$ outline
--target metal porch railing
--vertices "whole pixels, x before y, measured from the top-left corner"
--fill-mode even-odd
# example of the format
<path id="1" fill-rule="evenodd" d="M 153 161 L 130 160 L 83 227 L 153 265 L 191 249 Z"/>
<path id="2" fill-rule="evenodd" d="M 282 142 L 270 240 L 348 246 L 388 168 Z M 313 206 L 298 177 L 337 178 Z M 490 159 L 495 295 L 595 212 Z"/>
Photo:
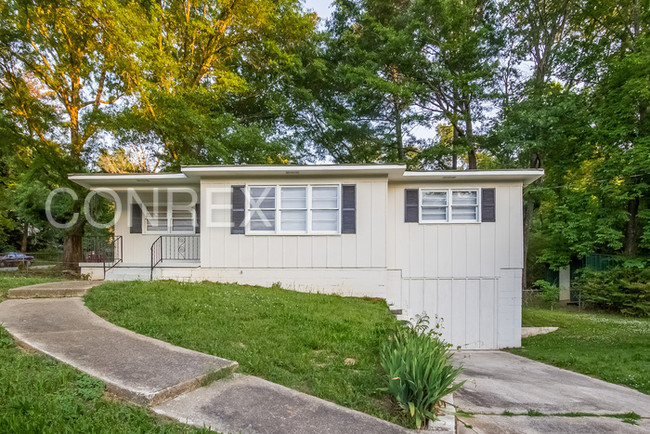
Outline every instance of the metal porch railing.
<path id="1" fill-rule="evenodd" d="M 153 280 L 154 269 L 164 261 L 200 261 L 200 235 L 161 235 L 151 244 L 151 262 L 150 279 Z"/>
<path id="2" fill-rule="evenodd" d="M 84 237 L 82 243 L 83 262 L 102 263 L 103 265 L 104 279 L 107 272 L 123 261 L 123 240 L 122 236 L 104 237 L 95 236 L 91 237 Z"/>

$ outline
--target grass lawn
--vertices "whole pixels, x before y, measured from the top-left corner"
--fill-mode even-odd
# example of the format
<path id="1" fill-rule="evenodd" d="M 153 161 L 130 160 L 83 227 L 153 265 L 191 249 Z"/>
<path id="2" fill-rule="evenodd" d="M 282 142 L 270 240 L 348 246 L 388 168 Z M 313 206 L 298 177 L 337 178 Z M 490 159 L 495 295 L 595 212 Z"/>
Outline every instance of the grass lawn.
<path id="1" fill-rule="evenodd" d="M 530 308 L 523 308 L 523 326 L 559 326 L 559 330 L 549 334 L 522 339 L 522 348 L 511 349 L 510 352 L 546 363 L 633 388 L 650 395 L 650 318 L 631 318 L 610 314 L 575 312 Z"/>
<path id="2" fill-rule="evenodd" d="M 117 432 L 140 433 L 150 432 L 171 433 L 200 432 L 184 425 L 168 422 L 152 415 L 145 409 L 132 405 L 105 399 L 103 395 L 105 387 L 103 383 L 68 366 L 46 356 L 35 353 L 27 353 L 18 348 L 8 333 L 0 326 L 0 431 L 20 433 L 61 432 Z M 6 294 L 7 289 L 30 284 L 41 283 L 55 279 L 8 276 L 0 273 L 0 302 Z"/>
<path id="3" fill-rule="evenodd" d="M 186 283 L 172 281 L 122 282 L 108 283 L 95 288 L 86 296 L 87 307 L 111 322 L 131 330 L 187 348 L 237 361 L 241 364 L 239 370 L 400 424 L 408 424 L 393 405 L 387 392 L 377 390 L 387 385 L 379 363 L 379 349 L 396 323 L 384 301 L 295 292 L 281 289 L 211 283 Z"/>

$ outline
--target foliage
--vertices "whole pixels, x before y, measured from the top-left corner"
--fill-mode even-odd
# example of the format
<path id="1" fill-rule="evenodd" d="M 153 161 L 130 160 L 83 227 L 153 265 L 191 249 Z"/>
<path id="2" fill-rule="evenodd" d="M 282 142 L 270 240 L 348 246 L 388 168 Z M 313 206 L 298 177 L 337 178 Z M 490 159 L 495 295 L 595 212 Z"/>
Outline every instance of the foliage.
<path id="1" fill-rule="evenodd" d="M 258 376 L 294 389 L 409 427 L 414 426 L 392 403 L 389 393 L 377 390 L 385 384 L 380 365 L 380 349 L 397 323 L 384 301 L 297 292 L 282 289 L 207 282 L 199 283 L 185 283 L 173 281 L 113 282 L 93 288 L 85 298 L 88 307 L 106 320 L 139 333 L 183 347 L 237 361 L 241 372 Z M 346 364 L 345 359 L 354 359 L 355 364 Z"/>
<path id="2" fill-rule="evenodd" d="M 332 161 L 342 163 L 404 162 L 410 169 L 503 168 L 545 168 L 545 178 L 526 188 L 524 210 L 526 264 L 543 264 L 555 269 L 592 253 L 650 256 L 650 115 L 650 0 L 605 1 L 594 4 L 561 0 L 343 0 L 335 2 L 333 16 L 318 31 L 318 16 L 304 11 L 299 0 L 152 2 L 112 0 L 11 0 L 0 3 L 0 246 L 65 247 L 67 262 L 78 260 L 85 219 L 65 234 L 48 226 L 43 213 L 43 195 L 55 187 L 72 186 L 83 199 L 84 191 L 67 180 L 66 173 L 97 169 L 113 172 L 176 170 L 183 164 L 278 164 Z M 67 200 L 56 207 L 57 218 L 64 221 L 79 205 Z"/>
<path id="3" fill-rule="evenodd" d="M 548 334 L 535 336 L 523 339 L 521 348 L 508 349 L 510 352 L 556 366 L 636 389 L 650 395 L 650 318 L 627 318 L 619 315 L 555 310 L 523 308 L 523 326 L 532 326 L 536 327 L 551 326 L 560 327 L 557 331 Z"/>
<path id="4" fill-rule="evenodd" d="M 544 280 L 538 280 L 534 283 L 534 287 L 540 291 L 540 297 L 552 310 L 559 300 L 560 291 L 559 287 L 548 282 Z"/>
<path id="5" fill-rule="evenodd" d="M 414 0 L 409 11 L 404 40 L 413 40 L 413 44 L 406 46 L 408 50 L 404 64 L 405 74 L 413 79 L 417 86 L 416 96 L 417 105 L 436 119 L 449 123 L 453 128 L 452 153 L 454 154 L 452 167 L 456 168 L 455 155 L 465 153 L 467 157 L 467 168 L 477 169 L 477 152 L 483 145 L 477 126 L 485 119 L 484 112 L 493 95 L 498 64 L 497 58 L 502 42 L 498 27 L 497 4 L 490 0 Z"/>
<path id="6" fill-rule="evenodd" d="M 573 286 L 578 290 L 583 301 L 598 308 L 619 312 L 626 315 L 650 317 L 650 269 L 634 264 L 627 267 L 625 263 L 611 269 L 602 271 L 595 271 L 588 269 L 584 269 Z"/>
<path id="7" fill-rule="evenodd" d="M 451 363 L 450 345 L 442 341 L 436 327 L 430 329 L 428 316 L 417 317 L 415 324 L 408 323 L 398 328 L 385 344 L 381 353 L 381 364 L 388 378 L 388 390 L 394 396 L 402 411 L 414 419 L 417 428 L 422 428 L 430 420 L 437 420 L 436 413 L 439 409 L 440 401 L 444 396 L 457 390 L 463 385 L 465 381 L 454 383 L 462 368 L 454 368 Z"/>

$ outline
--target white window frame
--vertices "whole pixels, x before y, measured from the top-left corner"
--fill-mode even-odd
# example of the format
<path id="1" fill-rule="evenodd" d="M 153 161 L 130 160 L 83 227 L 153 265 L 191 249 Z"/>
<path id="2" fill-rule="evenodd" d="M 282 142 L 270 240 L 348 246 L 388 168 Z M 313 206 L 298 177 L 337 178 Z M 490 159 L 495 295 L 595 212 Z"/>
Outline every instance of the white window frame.
<path id="1" fill-rule="evenodd" d="M 167 230 L 164 231 L 148 230 L 147 226 L 147 214 L 149 214 L 149 208 L 154 208 L 154 203 L 144 203 L 145 208 L 142 212 L 142 220 L 143 234 L 160 235 L 187 235 L 196 233 L 197 220 L 196 207 L 190 209 L 186 206 L 177 208 L 190 211 L 192 215 L 192 231 L 172 231 L 173 223 L 173 207 L 168 206 L 167 204 L 158 204 L 158 208 L 164 207 L 166 208 Z"/>
<path id="2" fill-rule="evenodd" d="M 420 188 L 418 191 L 418 220 L 420 224 L 464 224 L 481 223 L 481 200 L 482 200 L 479 188 L 463 188 L 456 187 L 452 188 Z M 440 220 L 422 220 L 422 213 L 423 203 L 422 205 L 423 192 L 430 192 L 428 191 L 437 192 L 447 192 L 447 203 L 446 207 L 447 217 L 446 221 Z M 476 192 L 477 195 L 476 214 L 476 220 L 468 220 L 452 219 L 452 192 L 459 191 Z"/>
<path id="3" fill-rule="evenodd" d="M 283 183 L 281 184 L 252 184 L 246 186 L 246 229 L 245 233 L 248 235 L 293 235 L 297 236 L 324 235 L 341 235 L 341 224 L 342 212 L 341 183 Z M 306 193 L 307 217 L 306 227 L 306 231 L 281 231 L 281 225 L 280 214 L 281 208 L 281 195 L 282 187 L 306 187 Z M 335 231 L 316 231 L 312 230 L 312 213 L 314 209 L 319 210 L 326 208 L 312 208 L 312 187 L 337 187 L 337 206 L 336 210 L 338 211 L 337 228 Z M 275 231 L 250 230 L 250 222 L 251 210 L 250 208 L 251 188 L 275 188 Z"/>

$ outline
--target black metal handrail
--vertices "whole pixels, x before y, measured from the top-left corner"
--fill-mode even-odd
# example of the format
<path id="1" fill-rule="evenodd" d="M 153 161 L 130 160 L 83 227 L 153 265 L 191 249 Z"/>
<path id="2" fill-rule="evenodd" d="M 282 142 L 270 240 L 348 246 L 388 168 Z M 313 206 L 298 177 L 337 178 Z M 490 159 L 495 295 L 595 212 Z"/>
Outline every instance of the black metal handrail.
<path id="1" fill-rule="evenodd" d="M 151 244 L 151 262 L 150 279 L 153 280 L 154 269 L 161 263 L 166 260 L 179 261 L 196 261 L 200 260 L 200 235 L 161 235 Z"/>
<path id="2" fill-rule="evenodd" d="M 106 273 L 111 269 L 118 265 L 119 263 L 123 262 L 123 236 L 115 236 L 112 241 L 112 248 L 111 250 L 113 254 L 112 260 L 110 263 L 104 262 L 104 278 L 106 277 Z"/>
<path id="3" fill-rule="evenodd" d="M 122 236 L 113 236 L 108 238 L 104 237 L 95 236 L 91 237 L 84 237 L 82 241 L 82 246 L 83 262 L 102 263 L 105 278 L 108 271 L 123 261 L 123 240 Z"/>
<path id="4" fill-rule="evenodd" d="M 154 269 L 162 260 L 162 236 L 159 236 L 152 244 L 150 249 L 151 253 L 151 261 L 150 276 L 150 280 L 153 280 L 153 275 Z"/>

